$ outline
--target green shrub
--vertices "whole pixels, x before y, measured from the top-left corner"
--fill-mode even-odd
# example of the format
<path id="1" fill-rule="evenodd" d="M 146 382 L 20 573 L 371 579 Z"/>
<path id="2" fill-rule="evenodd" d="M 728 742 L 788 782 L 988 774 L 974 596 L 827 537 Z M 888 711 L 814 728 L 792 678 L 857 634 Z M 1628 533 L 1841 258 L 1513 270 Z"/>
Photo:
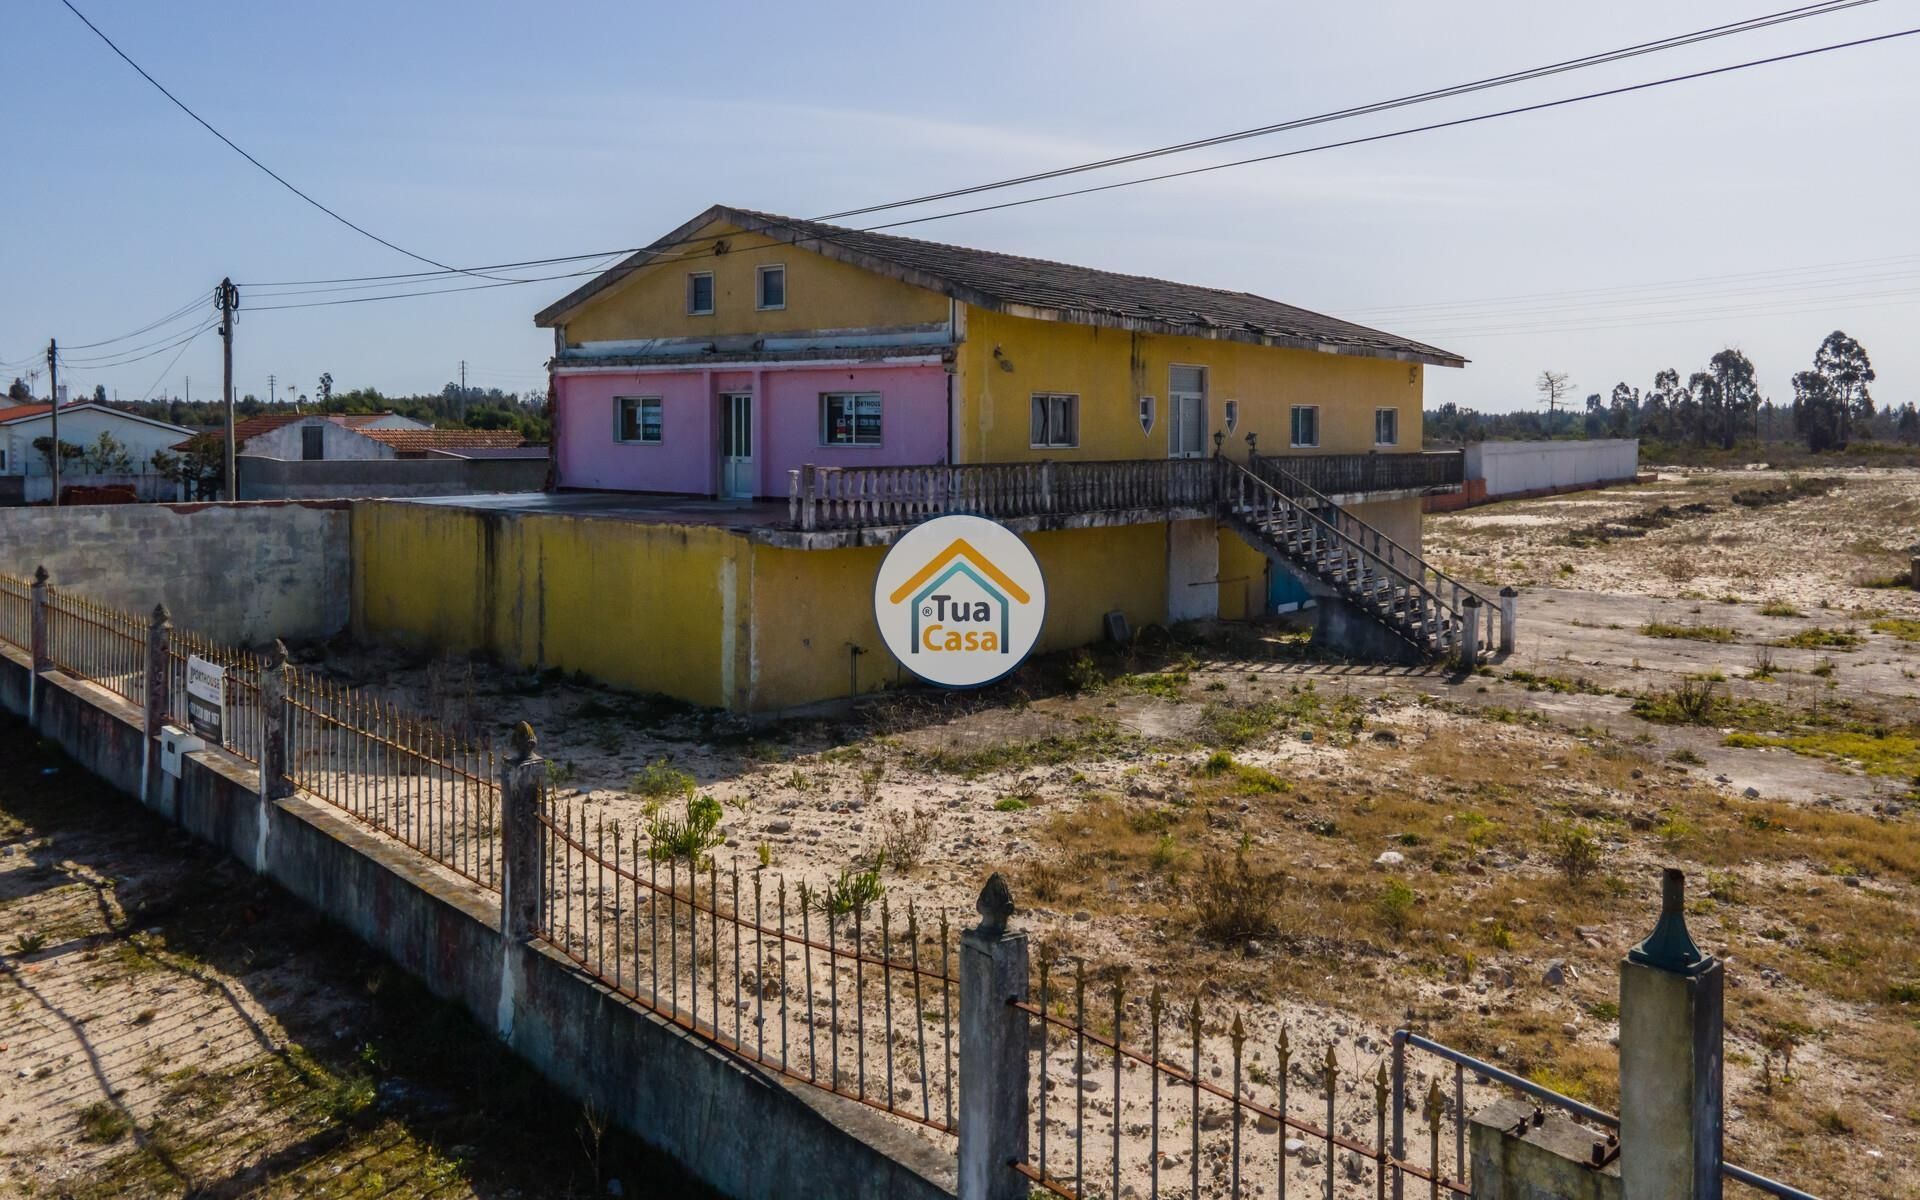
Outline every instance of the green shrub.
<path id="1" fill-rule="evenodd" d="M 648 820 L 649 856 L 652 861 L 683 860 L 696 870 L 707 865 L 707 851 L 721 844 L 724 839 L 718 829 L 723 813 L 721 803 L 709 795 L 687 798 L 684 817 L 677 817 L 666 811 L 655 812 Z"/>
<path id="2" fill-rule="evenodd" d="M 1199 877 L 1195 882 L 1192 902 L 1201 933 L 1225 945 L 1273 934 L 1276 930 L 1275 911 L 1286 881 L 1282 873 L 1255 870 L 1243 849 L 1237 850 L 1229 862 L 1212 855 L 1203 860 Z"/>
<path id="3" fill-rule="evenodd" d="M 658 761 L 649 764 L 630 779 L 628 789 L 632 794 L 642 797 L 656 805 L 692 797 L 697 789 L 693 775 Z"/>
<path id="4" fill-rule="evenodd" d="M 1412 889 L 1403 880 L 1393 879 L 1386 883 L 1374 901 L 1374 913 L 1396 937 L 1404 935 L 1413 923 L 1416 896 Z"/>

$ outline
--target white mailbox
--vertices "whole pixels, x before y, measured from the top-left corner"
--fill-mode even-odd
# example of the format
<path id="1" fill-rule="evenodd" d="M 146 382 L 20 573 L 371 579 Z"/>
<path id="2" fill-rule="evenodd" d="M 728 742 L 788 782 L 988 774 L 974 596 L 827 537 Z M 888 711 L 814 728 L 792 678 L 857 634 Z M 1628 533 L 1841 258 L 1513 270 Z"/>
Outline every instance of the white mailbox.
<path id="1" fill-rule="evenodd" d="M 204 749 L 206 744 L 204 739 L 190 732 L 171 725 L 163 725 L 160 732 L 161 750 L 161 766 L 164 773 L 176 779 L 180 778 L 182 759 L 187 754 Z"/>

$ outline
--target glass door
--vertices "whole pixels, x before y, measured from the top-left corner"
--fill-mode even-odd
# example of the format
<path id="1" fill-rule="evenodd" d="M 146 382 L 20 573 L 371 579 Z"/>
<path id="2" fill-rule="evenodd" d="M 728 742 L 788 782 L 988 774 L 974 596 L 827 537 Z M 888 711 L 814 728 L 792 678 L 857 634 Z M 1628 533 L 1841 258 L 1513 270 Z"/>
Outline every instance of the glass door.
<path id="1" fill-rule="evenodd" d="M 752 498 L 756 493 L 757 474 L 754 468 L 752 422 L 752 393 L 724 393 L 720 396 L 721 422 L 722 495 L 732 498 Z"/>
<path id="2" fill-rule="evenodd" d="M 1168 424 L 1169 456 L 1176 458 L 1197 458 L 1205 456 L 1207 424 L 1205 368 L 1174 366 L 1170 371 Z"/>

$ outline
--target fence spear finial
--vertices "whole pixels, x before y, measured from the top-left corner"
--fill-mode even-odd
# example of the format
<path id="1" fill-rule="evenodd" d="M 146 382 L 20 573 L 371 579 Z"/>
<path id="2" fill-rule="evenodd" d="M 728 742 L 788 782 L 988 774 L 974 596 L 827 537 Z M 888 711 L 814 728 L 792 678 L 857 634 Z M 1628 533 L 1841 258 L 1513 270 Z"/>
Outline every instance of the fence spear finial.
<path id="1" fill-rule="evenodd" d="M 994 872 L 984 886 L 976 902 L 976 909 L 982 920 L 976 931 L 982 935 L 993 936 L 1005 931 L 1008 921 L 1015 909 L 1009 885 L 1001 873 Z"/>

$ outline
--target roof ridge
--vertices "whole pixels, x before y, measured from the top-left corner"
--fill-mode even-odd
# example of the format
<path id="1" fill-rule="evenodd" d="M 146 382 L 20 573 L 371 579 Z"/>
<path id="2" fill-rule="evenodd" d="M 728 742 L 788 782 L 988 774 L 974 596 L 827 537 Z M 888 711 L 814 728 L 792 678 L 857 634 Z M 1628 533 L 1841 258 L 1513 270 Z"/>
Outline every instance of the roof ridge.
<path id="1" fill-rule="evenodd" d="M 980 254 L 1048 267 L 1091 272 L 1120 278 L 1205 291 L 1222 295 L 1244 297 L 1295 308 L 1299 306 L 1247 291 L 1188 282 L 1089 265 L 908 236 L 877 230 L 866 230 L 757 210 L 720 206 L 730 211 L 794 226 L 802 225 L 868 237 L 875 237 L 970 254 Z"/>

